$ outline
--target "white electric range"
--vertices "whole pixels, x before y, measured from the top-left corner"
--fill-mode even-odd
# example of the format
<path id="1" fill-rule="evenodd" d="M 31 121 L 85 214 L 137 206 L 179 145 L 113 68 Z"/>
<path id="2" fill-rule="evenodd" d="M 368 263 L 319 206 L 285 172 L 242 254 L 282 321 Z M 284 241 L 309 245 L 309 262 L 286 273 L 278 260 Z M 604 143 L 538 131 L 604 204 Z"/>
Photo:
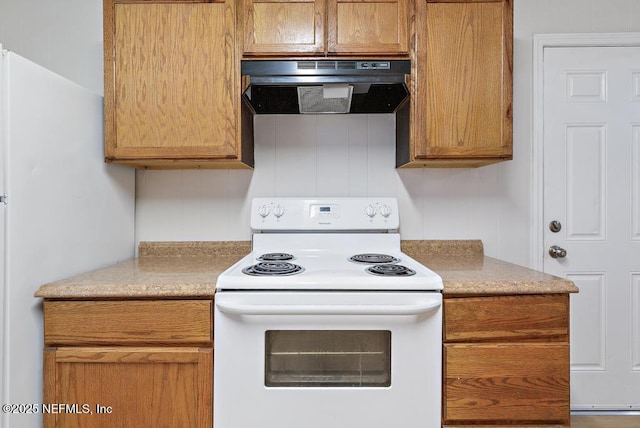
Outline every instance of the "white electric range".
<path id="1" fill-rule="evenodd" d="M 440 426 L 442 296 L 440 292 L 443 286 L 439 276 L 402 252 L 400 246 L 398 205 L 394 198 L 259 198 L 252 201 L 251 222 L 253 233 L 252 252 L 218 277 L 214 316 L 214 425 L 218 428 L 291 428 L 303 426 L 310 428 L 351 428 L 355 426 L 419 428 Z"/>

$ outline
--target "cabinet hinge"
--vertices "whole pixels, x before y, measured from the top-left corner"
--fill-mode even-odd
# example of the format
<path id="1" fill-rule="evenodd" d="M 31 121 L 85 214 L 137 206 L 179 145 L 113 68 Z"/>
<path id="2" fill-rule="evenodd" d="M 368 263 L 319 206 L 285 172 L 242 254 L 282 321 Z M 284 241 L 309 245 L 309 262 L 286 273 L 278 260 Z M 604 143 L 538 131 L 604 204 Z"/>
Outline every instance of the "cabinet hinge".
<path id="1" fill-rule="evenodd" d="M 0 204 L 2 204 L 6 205 L 7 203 L 8 196 L 6 194 L 2 194 L 1 196 L 0 194 Z"/>

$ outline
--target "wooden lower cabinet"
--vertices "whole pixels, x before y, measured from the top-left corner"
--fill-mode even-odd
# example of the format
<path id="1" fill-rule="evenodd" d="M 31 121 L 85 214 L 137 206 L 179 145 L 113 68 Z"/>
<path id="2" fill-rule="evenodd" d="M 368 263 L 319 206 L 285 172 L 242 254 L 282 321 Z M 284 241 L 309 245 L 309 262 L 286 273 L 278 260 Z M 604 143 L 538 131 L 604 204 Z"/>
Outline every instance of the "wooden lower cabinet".
<path id="1" fill-rule="evenodd" d="M 468 298 L 444 298 L 443 388 L 443 426 L 570 426 L 570 376 L 568 311 L 569 299 L 567 295 L 527 295 L 523 296 L 495 296 Z"/>
<path id="2" fill-rule="evenodd" d="M 170 428 L 212 427 L 212 348 L 82 348 L 64 347 L 60 348 L 46 348 L 44 355 L 44 403 L 77 404 L 77 408 L 70 411 L 79 413 L 67 413 L 67 409 L 60 413 L 45 414 L 45 427 L 165 427 Z"/>
<path id="3" fill-rule="evenodd" d="M 45 332 L 43 402 L 53 406 L 44 416 L 44 427 L 165 427 L 169 428 L 213 427 L 213 357 L 211 300 L 160 300 L 156 301 L 44 301 Z"/>

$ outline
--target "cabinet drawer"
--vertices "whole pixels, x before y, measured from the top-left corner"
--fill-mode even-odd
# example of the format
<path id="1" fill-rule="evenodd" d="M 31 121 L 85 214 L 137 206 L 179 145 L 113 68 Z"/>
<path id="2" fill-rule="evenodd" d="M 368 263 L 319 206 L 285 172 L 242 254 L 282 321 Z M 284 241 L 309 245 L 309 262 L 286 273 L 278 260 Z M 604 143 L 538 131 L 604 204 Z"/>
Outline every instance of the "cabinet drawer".
<path id="1" fill-rule="evenodd" d="M 212 300 L 165 300 L 161 301 L 44 301 L 44 339 L 47 346 L 71 344 L 77 345 L 92 344 L 210 344 L 212 340 Z"/>
<path id="2" fill-rule="evenodd" d="M 525 295 L 521 296 L 505 296 L 470 298 L 448 298 L 444 300 L 444 338 L 445 342 L 510 340 L 545 341 L 557 341 L 568 342 L 569 338 L 569 299 L 568 295 Z"/>
<path id="3" fill-rule="evenodd" d="M 569 424 L 569 345 L 557 343 L 528 344 L 502 344 L 498 345 L 482 344 L 445 344 L 444 349 L 444 378 L 443 417 L 445 423 L 500 423 L 504 424 L 519 423 L 548 423 Z"/>

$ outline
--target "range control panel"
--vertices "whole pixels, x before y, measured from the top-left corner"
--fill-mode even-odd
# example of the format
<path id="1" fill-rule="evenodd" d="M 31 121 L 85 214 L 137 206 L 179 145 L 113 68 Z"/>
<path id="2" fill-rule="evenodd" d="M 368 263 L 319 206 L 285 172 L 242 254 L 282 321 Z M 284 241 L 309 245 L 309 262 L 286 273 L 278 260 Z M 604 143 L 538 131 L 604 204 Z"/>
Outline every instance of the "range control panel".
<path id="1" fill-rule="evenodd" d="M 287 198 L 256 198 L 252 201 L 251 216 L 251 228 L 255 230 L 297 230 L 304 231 L 327 230 L 343 231 L 372 230 L 397 230 L 399 226 L 398 204 L 396 198 L 333 198 L 323 199 Z"/>

